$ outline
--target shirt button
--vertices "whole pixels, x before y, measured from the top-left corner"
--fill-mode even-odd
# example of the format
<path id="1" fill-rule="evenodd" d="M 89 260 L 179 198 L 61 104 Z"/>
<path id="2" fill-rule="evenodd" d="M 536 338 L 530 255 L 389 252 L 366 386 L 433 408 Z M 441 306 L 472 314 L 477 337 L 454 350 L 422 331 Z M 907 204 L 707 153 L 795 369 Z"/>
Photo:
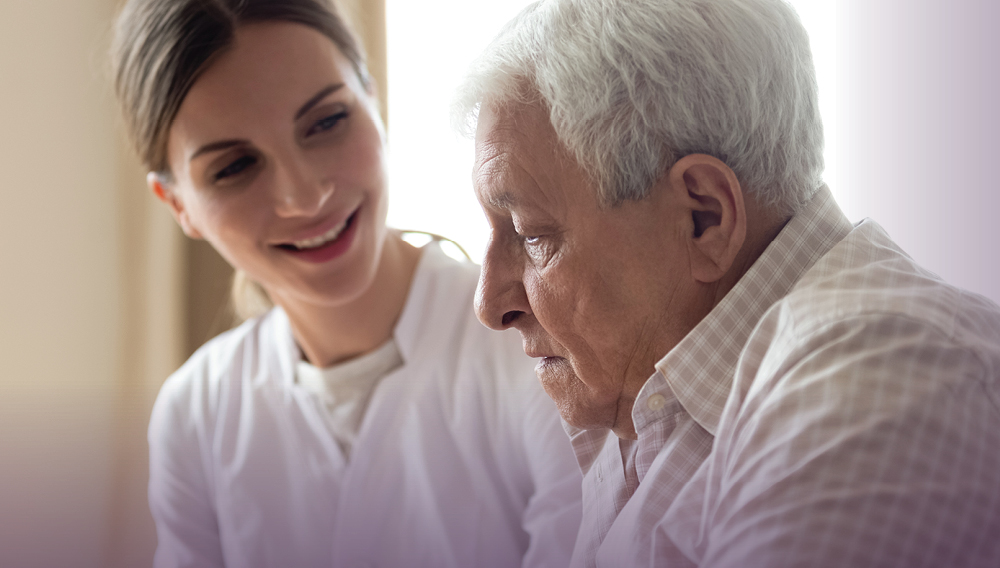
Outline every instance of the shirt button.
<path id="1" fill-rule="evenodd" d="M 666 403 L 665 397 L 659 394 L 654 394 L 647 398 L 647 407 L 652 411 L 657 411 L 663 408 Z"/>

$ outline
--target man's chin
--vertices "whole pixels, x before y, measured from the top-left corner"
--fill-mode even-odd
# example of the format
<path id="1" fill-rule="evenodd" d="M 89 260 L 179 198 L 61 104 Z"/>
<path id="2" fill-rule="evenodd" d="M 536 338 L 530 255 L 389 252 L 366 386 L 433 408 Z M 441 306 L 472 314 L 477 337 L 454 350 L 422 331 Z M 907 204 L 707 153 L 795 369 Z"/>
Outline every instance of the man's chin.
<path id="1" fill-rule="evenodd" d="M 564 400 L 576 396 L 583 384 L 578 378 L 569 360 L 561 357 L 541 357 L 536 364 L 535 372 L 544 390 L 559 405 Z"/>
<path id="2" fill-rule="evenodd" d="M 597 409 L 581 405 L 576 401 L 562 401 L 556 400 L 556 405 L 562 419 L 570 426 L 583 430 L 613 429 L 614 423 L 614 415 L 609 415 L 605 409 Z"/>
<path id="3" fill-rule="evenodd" d="M 540 359 L 536 366 L 535 370 L 543 389 L 554 402 L 563 420 L 573 427 L 587 430 L 594 429 L 610 428 L 614 425 L 617 406 L 616 400 L 602 404 L 596 401 L 595 393 L 578 378 L 570 362 L 566 358 L 548 357 Z"/>

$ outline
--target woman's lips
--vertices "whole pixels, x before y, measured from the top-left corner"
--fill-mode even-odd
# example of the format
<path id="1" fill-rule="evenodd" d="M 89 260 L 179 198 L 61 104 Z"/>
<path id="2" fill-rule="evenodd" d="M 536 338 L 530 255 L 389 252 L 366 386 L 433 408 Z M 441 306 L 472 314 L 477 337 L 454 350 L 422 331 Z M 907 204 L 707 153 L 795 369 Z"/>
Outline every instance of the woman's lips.
<path id="1" fill-rule="evenodd" d="M 276 248 L 297 259 L 312 263 L 323 263 L 340 256 L 350 248 L 357 231 L 358 209 L 346 219 L 343 227 L 338 232 L 335 227 L 323 235 L 315 238 L 302 241 L 298 241 L 294 244 L 285 244 L 277 245 Z M 326 240 L 331 237 L 336 237 L 331 240 Z"/>
<path id="2" fill-rule="evenodd" d="M 351 217 L 348 217 L 333 227 L 329 229 L 319 236 L 300 240 L 290 243 L 295 249 L 307 249 L 316 248 L 329 242 L 337 238 L 346 227 Z"/>

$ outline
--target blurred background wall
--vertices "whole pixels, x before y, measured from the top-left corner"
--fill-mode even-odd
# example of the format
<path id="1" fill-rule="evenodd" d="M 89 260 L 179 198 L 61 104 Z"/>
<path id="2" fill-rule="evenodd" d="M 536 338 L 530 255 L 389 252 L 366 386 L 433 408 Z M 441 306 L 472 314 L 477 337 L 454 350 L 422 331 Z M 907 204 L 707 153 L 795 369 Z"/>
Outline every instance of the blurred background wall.
<path id="1" fill-rule="evenodd" d="M 996 174 L 1000 158 L 1000 107 L 997 102 L 1000 85 L 1000 36 L 995 32 L 1000 22 L 1000 2 L 985 0 L 837 0 L 840 13 L 838 39 L 838 86 L 837 93 L 839 186 L 833 189 L 842 207 L 852 220 L 872 216 L 919 262 L 952 283 L 1000 301 L 1000 187 Z"/>
<path id="2" fill-rule="evenodd" d="M 116 0 L 0 0 L 0 375 L 0 567 L 119 567 L 148 565 L 156 542 L 145 499 L 146 467 L 145 427 L 150 407 L 161 382 L 200 343 L 230 323 L 224 308 L 228 269 L 206 245 L 183 240 L 167 213 L 147 193 L 142 172 L 123 142 L 106 78 L 105 57 Z M 1000 300 L 996 226 L 1000 202 L 993 173 L 999 152 L 1000 111 L 994 104 L 1000 39 L 990 33 L 1000 19 L 1000 7 L 984 0 L 838 0 L 838 58 L 838 199 L 850 217 L 874 216 L 918 260 L 955 283 Z M 385 76 L 385 22 L 383 0 L 344 1 L 368 48 L 372 70 L 384 93 L 393 87 Z M 459 13 L 428 34 L 447 34 L 450 26 L 468 26 Z"/>
<path id="3" fill-rule="evenodd" d="M 139 191 L 141 178 L 120 143 L 103 67 L 107 33 L 114 6 L 109 0 L 6 0 L 0 4 L 0 235 L 4 244 L 0 259 L 0 490 L 0 564 L 7 566 L 106 566 L 131 543 L 146 549 L 153 540 L 146 517 L 133 501 L 142 490 L 142 424 L 158 381 L 177 364 L 180 338 L 178 238 Z"/>

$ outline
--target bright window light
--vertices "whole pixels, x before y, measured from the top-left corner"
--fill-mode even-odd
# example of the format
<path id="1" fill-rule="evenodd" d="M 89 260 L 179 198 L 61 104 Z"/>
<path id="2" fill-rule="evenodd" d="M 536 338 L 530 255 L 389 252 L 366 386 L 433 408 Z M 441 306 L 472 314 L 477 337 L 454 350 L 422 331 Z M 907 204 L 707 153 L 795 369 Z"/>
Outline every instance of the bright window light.
<path id="1" fill-rule="evenodd" d="M 389 225 L 402 229 L 415 229 L 442 235 L 458 242 L 478 262 L 482 257 L 488 235 L 488 226 L 472 192 L 471 173 L 474 156 L 474 144 L 451 129 L 450 105 L 457 87 L 473 59 L 484 49 L 505 23 L 531 2 L 527 0 L 492 0 L 488 2 L 471 2 L 467 0 L 386 0 L 387 25 L 389 178 L 390 182 Z M 792 1 L 810 34 L 816 64 L 826 136 L 826 180 L 836 192 L 836 158 L 833 153 L 836 137 L 835 102 L 835 2 Z"/>

